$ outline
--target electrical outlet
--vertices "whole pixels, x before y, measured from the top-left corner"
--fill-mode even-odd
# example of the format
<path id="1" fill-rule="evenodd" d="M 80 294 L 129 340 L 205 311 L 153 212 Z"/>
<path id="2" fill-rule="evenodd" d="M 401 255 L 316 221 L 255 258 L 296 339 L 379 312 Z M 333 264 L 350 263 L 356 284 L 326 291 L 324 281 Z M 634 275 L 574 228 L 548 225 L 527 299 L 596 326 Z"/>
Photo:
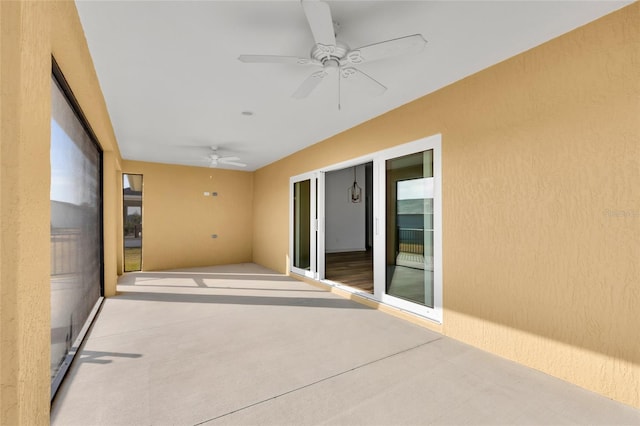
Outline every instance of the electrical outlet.
<path id="1" fill-rule="evenodd" d="M 208 196 L 211 194 L 208 192 L 204 192 L 204 196 Z"/>

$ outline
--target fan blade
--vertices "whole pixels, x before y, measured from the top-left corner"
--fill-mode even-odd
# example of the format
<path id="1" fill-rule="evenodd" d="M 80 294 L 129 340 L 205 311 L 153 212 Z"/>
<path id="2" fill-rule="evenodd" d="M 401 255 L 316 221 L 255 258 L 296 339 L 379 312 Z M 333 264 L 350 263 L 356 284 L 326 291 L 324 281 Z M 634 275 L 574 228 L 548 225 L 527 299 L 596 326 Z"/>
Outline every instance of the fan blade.
<path id="1" fill-rule="evenodd" d="M 240 160 L 240 158 L 236 156 L 224 156 L 226 157 L 221 157 L 217 159 L 220 161 L 226 162 L 229 161 L 235 161 Z"/>
<path id="2" fill-rule="evenodd" d="M 412 35 L 385 41 L 361 47 L 348 52 L 345 59 L 347 63 L 357 64 L 361 63 L 374 61 L 404 54 L 417 53 L 421 51 L 427 43 L 421 34 Z"/>
<path id="3" fill-rule="evenodd" d="M 222 164 L 235 166 L 240 167 L 246 167 L 247 165 L 243 163 L 236 162 L 230 161 L 226 161 L 220 160 L 219 163 Z"/>
<path id="4" fill-rule="evenodd" d="M 319 44 L 329 49 L 333 48 L 335 51 L 336 42 L 333 22 L 330 9 L 328 4 L 322 1 L 312 0 L 300 0 L 316 44 Z"/>
<path id="5" fill-rule="evenodd" d="M 247 63 L 278 63 L 300 65 L 321 65 L 321 63 L 312 59 L 295 57 L 291 56 L 267 55 L 241 55 L 237 58 L 242 62 Z"/>
<path id="6" fill-rule="evenodd" d="M 342 69 L 341 76 L 347 80 L 351 82 L 355 83 L 372 95 L 382 95 L 387 89 L 386 87 L 368 75 L 361 71 L 355 68 L 351 67 L 347 67 Z"/>
<path id="7" fill-rule="evenodd" d="M 297 99 L 301 99 L 307 97 L 322 81 L 327 74 L 324 70 L 315 72 L 308 77 L 301 85 L 292 96 Z"/>

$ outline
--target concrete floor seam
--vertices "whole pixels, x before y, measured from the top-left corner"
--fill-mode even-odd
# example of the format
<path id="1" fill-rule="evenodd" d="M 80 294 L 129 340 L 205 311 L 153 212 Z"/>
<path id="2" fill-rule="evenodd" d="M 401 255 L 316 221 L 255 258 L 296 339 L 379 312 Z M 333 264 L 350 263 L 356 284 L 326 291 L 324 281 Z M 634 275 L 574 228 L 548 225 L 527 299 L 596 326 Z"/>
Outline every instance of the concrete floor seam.
<path id="1" fill-rule="evenodd" d="M 296 392 L 335 378 L 371 365 L 414 350 L 438 341 L 444 337 L 439 337 L 385 356 L 356 366 L 352 368 L 348 369 L 296 388 L 257 402 L 245 406 L 212 418 L 201 421 L 203 422 L 196 423 L 192 426 L 197 426 L 205 424 L 233 414 L 256 406 L 267 402 Z"/>

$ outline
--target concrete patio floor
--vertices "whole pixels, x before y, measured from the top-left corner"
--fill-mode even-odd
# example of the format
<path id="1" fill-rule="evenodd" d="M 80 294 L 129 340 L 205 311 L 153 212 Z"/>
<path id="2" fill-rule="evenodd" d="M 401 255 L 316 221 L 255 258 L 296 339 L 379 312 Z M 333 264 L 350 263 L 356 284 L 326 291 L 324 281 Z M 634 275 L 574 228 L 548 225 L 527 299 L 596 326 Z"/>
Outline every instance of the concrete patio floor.
<path id="1" fill-rule="evenodd" d="M 640 424 L 639 411 L 539 372 L 505 360 L 375 310 L 253 264 L 244 264 L 174 271 L 130 273 L 120 278 L 117 297 L 107 299 L 86 341 L 53 402 L 51 417 L 52 425 L 88 425 L 341 424 L 391 425 L 400 424 Z"/>

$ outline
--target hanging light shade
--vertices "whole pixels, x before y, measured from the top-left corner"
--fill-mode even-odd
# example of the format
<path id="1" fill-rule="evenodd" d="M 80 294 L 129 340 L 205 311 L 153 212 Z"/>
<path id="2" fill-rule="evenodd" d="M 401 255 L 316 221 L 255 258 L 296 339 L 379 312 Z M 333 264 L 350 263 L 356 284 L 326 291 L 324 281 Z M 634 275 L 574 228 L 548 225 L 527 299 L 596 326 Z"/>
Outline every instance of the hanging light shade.
<path id="1" fill-rule="evenodd" d="M 349 199 L 351 203 L 360 203 L 362 200 L 362 190 L 360 186 L 359 186 L 357 182 L 356 171 L 356 167 L 353 168 L 354 178 L 353 184 L 348 190 Z"/>

